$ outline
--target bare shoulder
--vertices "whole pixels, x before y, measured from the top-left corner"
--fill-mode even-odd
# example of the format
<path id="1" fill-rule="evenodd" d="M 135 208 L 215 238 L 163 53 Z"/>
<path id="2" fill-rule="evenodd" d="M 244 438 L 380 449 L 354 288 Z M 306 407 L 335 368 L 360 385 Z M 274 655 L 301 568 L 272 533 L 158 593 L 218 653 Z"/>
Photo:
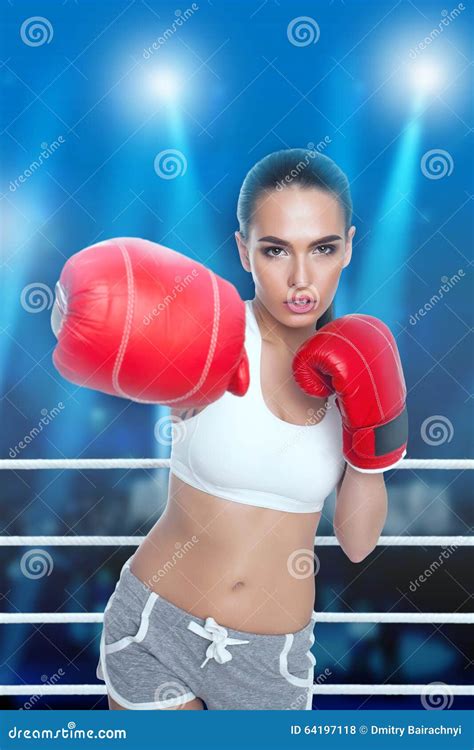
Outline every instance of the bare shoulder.
<path id="1" fill-rule="evenodd" d="M 179 407 L 171 409 L 171 416 L 176 419 L 183 420 L 183 421 L 191 418 L 195 416 L 206 408 L 205 406 L 203 407 L 188 407 L 184 409 Z"/>

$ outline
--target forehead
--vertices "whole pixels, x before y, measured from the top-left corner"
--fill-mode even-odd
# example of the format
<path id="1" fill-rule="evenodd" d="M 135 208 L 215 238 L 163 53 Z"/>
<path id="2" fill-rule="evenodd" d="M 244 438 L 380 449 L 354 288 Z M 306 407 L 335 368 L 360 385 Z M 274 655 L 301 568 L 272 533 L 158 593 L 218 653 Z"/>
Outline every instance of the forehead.
<path id="1" fill-rule="evenodd" d="M 285 239 L 291 235 L 310 236 L 313 240 L 315 236 L 333 233 L 342 233 L 344 221 L 343 211 L 337 199 L 329 192 L 315 188 L 286 187 L 282 190 L 267 191 L 259 196 L 252 216 L 251 229 L 258 236 L 269 234 L 275 235 Z"/>

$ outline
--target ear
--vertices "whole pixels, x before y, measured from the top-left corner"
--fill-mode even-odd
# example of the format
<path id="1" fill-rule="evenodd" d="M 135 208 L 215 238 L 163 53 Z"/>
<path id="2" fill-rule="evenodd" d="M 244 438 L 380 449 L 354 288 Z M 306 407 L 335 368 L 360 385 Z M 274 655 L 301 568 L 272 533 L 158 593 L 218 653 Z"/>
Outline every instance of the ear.
<path id="1" fill-rule="evenodd" d="M 352 242 L 356 232 L 356 228 L 353 224 L 350 228 L 347 234 L 345 245 L 345 252 L 344 257 L 343 268 L 347 267 L 351 261 L 352 253 Z"/>
<path id="2" fill-rule="evenodd" d="M 246 271 L 250 273 L 251 269 L 247 247 L 239 231 L 235 231 L 235 237 L 237 245 L 242 266 Z"/>

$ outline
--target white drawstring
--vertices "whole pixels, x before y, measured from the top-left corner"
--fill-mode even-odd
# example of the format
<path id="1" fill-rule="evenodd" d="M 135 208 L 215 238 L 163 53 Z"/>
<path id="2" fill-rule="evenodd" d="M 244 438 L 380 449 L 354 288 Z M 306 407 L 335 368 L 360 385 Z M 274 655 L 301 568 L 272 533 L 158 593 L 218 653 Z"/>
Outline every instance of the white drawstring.
<path id="1" fill-rule="evenodd" d="M 200 666 L 203 667 L 213 657 L 219 664 L 224 664 L 232 659 L 232 654 L 227 650 L 226 646 L 230 645 L 249 644 L 249 640 L 241 640 L 229 638 L 227 629 L 216 622 L 214 618 L 208 616 L 203 627 L 194 621 L 189 622 L 187 628 L 199 635 L 207 639 L 212 641 L 206 651 L 206 658 Z"/>

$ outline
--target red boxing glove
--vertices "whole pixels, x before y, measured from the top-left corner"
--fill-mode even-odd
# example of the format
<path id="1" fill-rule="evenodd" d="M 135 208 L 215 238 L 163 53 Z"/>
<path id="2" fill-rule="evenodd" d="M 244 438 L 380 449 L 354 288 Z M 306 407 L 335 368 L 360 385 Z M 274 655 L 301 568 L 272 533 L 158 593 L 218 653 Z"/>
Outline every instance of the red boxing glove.
<path id="1" fill-rule="evenodd" d="M 293 362 L 293 373 L 297 383 L 308 394 L 317 397 L 328 397 L 333 392 L 337 393 L 336 403 L 341 413 L 343 425 L 343 450 L 346 461 L 354 468 L 365 473 L 377 473 L 393 468 L 406 454 L 408 435 L 408 420 L 406 408 L 406 389 L 402 367 L 396 343 L 390 329 L 380 320 L 372 316 L 360 314 L 350 314 L 337 319 L 325 325 L 298 349 Z"/>
<path id="2" fill-rule="evenodd" d="M 204 406 L 218 399 L 227 391 L 239 396 L 244 395 L 249 385 L 248 361 L 244 346 L 245 336 L 245 306 L 234 286 L 198 262 L 163 246 L 139 238 L 117 238 L 104 241 L 78 252 L 66 262 L 56 287 L 56 303 L 53 309 L 52 326 L 59 340 L 53 354 L 53 362 L 60 373 L 73 383 L 139 402 L 188 407 Z"/>

